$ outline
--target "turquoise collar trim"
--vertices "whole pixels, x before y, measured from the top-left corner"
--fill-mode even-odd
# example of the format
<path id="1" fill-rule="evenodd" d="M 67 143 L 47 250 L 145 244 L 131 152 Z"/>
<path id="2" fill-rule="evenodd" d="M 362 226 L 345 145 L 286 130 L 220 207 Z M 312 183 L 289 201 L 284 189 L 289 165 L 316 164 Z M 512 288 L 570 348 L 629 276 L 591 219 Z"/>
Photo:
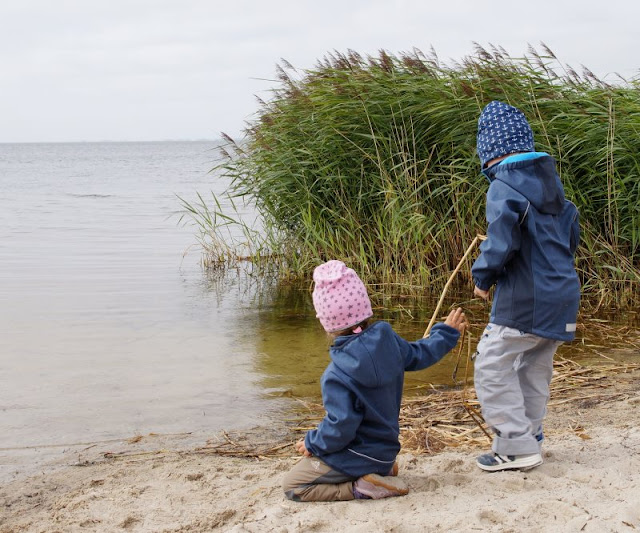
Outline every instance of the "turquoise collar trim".
<path id="1" fill-rule="evenodd" d="M 520 161 L 533 159 L 545 156 L 548 156 L 548 154 L 544 152 L 529 152 L 523 153 L 513 155 L 506 158 L 498 164 L 501 165 L 507 163 L 512 163 Z"/>

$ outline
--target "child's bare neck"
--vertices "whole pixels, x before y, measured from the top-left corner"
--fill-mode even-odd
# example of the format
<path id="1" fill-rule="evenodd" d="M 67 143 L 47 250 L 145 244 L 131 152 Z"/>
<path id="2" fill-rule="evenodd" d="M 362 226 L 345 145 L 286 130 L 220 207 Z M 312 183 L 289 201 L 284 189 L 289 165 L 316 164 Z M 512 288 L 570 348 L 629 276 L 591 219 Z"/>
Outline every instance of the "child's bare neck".
<path id="1" fill-rule="evenodd" d="M 515 152 L 507 154 L 493 159 L 487 162 L 485 167 L 488 168 L 500 162 L 508 157 L 518 154 L 524 153 L 526 152 Z"/>

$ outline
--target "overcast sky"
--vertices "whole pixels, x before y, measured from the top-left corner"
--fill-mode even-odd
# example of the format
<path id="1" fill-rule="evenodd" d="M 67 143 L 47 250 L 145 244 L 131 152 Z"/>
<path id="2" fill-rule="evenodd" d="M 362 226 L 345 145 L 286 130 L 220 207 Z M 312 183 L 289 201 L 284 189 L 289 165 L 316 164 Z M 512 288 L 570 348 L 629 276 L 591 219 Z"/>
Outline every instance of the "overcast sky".
<path id="1" fill-rule="evenodd" d="M 613 81 L 615 71 L 630 79 L 640 73 L 640 4 L 637 0 L 579 1 L 431 0 L 382 1 L 378 0 L 267 1 L 165 0 L 2 0 L 0 7 L 0 142 L 198 139 L 217 139 L 221 131 L 237 137 L 258 107 L 255 95 L 268 99 L 276 64 L 283 57 L 299 69 L 310 68 L 329 51 L 354 49 L 364 55 L 376 53 L 381 48 L 394 53 L 418 48 L 426 52 L 433 46 L 442 60 L 457 60 L 473 52 L 473 43 L 501 45 L 514 56 L 525 54 L 528 44 L 546 43 L 562 61 L 579 70 L 580 64 Z"/>

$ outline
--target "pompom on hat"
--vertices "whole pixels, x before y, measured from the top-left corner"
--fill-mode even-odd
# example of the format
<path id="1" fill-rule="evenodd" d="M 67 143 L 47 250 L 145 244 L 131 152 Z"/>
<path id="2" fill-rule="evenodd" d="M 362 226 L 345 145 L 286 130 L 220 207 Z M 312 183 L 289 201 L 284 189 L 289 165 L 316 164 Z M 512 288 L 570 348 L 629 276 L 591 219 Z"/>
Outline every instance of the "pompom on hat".
<path id="1" fill-rule="evenodd" d="M 477 151 L 483 169 L 490 160 L 509 154 L 519 152 L 534 152 L 534 141 L 532 129 L 523 113 L 514 107 L 499 101 L 491 101 L 483 110 L 478 121 L 477 144 Z"/>
<path id="2" fill-rule="evenodd" d="M 370 301 L 365 286 L 354 270 L 349 268 L 341 261 L 331 260 L 317 267 L 313 272 L 314 287 L 312 297 L 317 317 L 325 330 L 330 333 L 344 330 L 356 325 L 373 315 Z"/>

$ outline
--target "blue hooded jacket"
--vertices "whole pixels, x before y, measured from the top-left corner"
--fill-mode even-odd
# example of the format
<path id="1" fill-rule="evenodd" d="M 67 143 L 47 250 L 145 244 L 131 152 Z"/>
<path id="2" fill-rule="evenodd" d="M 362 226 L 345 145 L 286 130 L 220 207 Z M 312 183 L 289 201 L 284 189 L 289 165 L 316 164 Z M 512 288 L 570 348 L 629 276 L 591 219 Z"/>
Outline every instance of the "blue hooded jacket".
<path id="1" fill-rule="evenodd" d="M 480 247 L 481 253 L 472 267 L 472 276 L 477 287 L 486 291 L 496 283 L 490 322 L 511 327 L 546 338 L 567 341 L 574 339 L 580 294 L 579 280 L 574 265 L 574 254 L 579 242 L 579 217 L 576 205 L 565 199 L 563 188 L 555 169 L 555 160 L 547 154 L 535 152 L 511 156 L 484 171 L 491 183 L 487 194 L 486 215 L 488 223 L 487 238 Z"/>
<path id="2" fill-rule="evenodd" d="M 399 438 L 399 414 L 404 382 L 404 372 L 423 369 L 437 362 L 456 345 L 460 334 L 457 330 L 442 323 L 434 325 L 429 338 L 410 343 L 394 332 L 388 323 L 379 320 L 359 334 L 337 337 L 330 351 L 331 361 L 321 379 L 322 396 L 326 415 L 317 428 L 308 432 L 305 438 L 305 445 L 308 451 L 336 470 L 355 478 L 371 473 L 386 475 L 391 468 L 400 449 Z"/>

